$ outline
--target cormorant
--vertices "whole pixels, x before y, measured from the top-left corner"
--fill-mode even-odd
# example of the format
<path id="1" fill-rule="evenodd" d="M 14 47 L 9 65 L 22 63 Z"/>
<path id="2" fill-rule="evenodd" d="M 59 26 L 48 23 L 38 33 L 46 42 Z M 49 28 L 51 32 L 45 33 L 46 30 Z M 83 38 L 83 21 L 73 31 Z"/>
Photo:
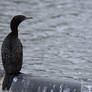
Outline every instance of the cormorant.
<path id="1" fill-rule="evenodd" d="M 20 71 L 22 67 L 23 57 L 23 47 L 18 37 L 18 27 L 21 22 L 26 19 L 32 19 L 32 17 L 26 17 L 23 15 L 17 15 L 16 17 L 15 15 L 11 21 L 10 26 L 11 30 L 11 34 L 10 32 L 7 37 L 4 39 L 1 50 L 2 60 L 3 66 L 5 71 L 5 75 L 2 86 L 2 90 L 9 90 L 14 77 L 19 74 L 20 74 Z"/>

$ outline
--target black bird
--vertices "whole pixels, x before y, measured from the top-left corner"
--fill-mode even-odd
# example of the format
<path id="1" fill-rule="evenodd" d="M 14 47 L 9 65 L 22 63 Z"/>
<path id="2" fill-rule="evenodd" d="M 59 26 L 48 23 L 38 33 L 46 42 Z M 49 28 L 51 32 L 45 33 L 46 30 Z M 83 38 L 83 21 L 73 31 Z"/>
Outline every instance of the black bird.
<path id="1" fill-rule="evenodd" d="M 14 77 L 18 75 L 19 73 L 20 75 L 20 71 L 22 67 L 23 57 L 23 47 L 18 37 L 18 27 L 20 23 L 24 20 L 28 19 L 32 19 L 32 17 L 26 17 L 23 15 L 17 15 L 16 17 L 15 15 L 11 21 L 10 26 L 11 30 L 11 34 L 10 32 L 7 37 L 4 39 L 1 50 L 2 60 L 3 66 L 5 71 L 5 75 L 2 86 L 2 90 L 9 90 Z"/>

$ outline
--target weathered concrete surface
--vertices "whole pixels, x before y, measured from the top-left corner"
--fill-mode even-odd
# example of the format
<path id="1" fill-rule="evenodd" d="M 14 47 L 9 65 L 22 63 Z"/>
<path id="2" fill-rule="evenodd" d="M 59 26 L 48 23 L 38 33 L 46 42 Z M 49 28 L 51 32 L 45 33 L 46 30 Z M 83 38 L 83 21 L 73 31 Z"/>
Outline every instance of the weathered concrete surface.
<path id="1" fill-rule="evenodd" d="M 18 76 L 13 79 L 13 81 L 10 91 L 13 92 L 81 92 L 81 84 L 77 82 L 73 81 L 69 81 L 59 80 L 54 80 L 46 78 L 38 77 L 31 76 L 29 75 L 22 74 Z"/>

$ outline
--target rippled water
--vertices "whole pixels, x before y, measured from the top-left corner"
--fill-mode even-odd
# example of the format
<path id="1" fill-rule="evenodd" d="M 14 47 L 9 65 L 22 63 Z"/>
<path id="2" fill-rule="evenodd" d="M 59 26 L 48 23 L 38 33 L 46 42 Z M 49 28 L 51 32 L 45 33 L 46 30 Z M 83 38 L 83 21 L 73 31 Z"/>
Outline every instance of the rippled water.
<path id="1" fill-rule="evenodd" d="M 10 32 L 9 25 L 11 18 L 15 15 L 19 14 L 23 14 L 27 16 L 32 16 L 34 20 L 29 20 L 25 21 L 20 25 L 19 30 L 19 37 L 21 40 L 23 44 L 24 48 L 24 61 L 23 65 L 22 72 L 27 73 L 29 73 L 38 76 L 46 76 L 56 78 L 71 78 L 77 80 L 85 81 L 88 82 L 92 82 L 92 0 L 42 0 L 0 0 L 0 47 L 5 36 Z M 0 64 L 1 68 L 2 70 L 2 64 Z M 0 63 L 1 61 L 1 56 L 0 58 Z"/>

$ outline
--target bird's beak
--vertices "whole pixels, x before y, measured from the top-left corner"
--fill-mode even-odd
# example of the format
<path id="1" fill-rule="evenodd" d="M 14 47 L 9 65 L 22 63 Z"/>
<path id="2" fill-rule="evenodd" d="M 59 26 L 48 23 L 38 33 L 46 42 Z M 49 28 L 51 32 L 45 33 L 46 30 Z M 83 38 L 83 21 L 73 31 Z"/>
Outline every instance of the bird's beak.
<path id="1" fill-rule="evenodd" d="M 33 17 L 26 17 L 26 19 L 33 19 Z"/>

